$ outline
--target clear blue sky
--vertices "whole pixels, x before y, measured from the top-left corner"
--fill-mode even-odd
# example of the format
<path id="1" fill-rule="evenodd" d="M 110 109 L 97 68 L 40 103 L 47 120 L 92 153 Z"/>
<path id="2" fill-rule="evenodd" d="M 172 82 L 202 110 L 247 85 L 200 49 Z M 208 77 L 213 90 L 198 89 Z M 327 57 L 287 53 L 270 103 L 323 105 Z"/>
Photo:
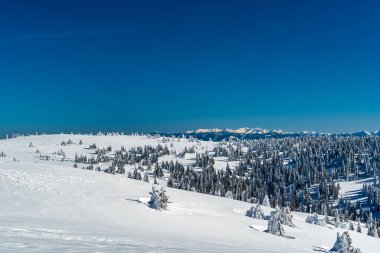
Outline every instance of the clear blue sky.
<path id="1" fill-rule="evenodd" d="M 45 131 L 50 132 L 85 132 L 101 130 L 118 131 L 176 131 L 209 127 L 234 128 L 246 126 L 298 131 L 304 129 L 331 132 L 355 131 L 364 129 L 372 131 L 380 128 L 380 1 L 185 1 L 32 1 L 2 0 L 0 6 L 0 133 Z"/>

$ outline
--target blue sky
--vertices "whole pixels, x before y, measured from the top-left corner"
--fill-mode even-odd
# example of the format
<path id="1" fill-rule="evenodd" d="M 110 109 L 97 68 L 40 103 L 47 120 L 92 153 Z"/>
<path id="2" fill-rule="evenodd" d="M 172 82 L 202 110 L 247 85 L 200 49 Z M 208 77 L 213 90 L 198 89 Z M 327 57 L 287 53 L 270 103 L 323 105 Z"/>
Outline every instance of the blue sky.
<path id="1" fill-rule="evenodd" d="M 327 132 L 342 132 L 366 129 L 372 131 L 380 128 L 380 18 L 378 1 L 273 1 L 59 1 L 9 1 L 0 1 L 0 133 L 43 131 L 47 132 L 144 131 L 178 131 L 196 128 L 226 127 L 233 128 L 246 126 L 297 131 L 305 129 Z"/>

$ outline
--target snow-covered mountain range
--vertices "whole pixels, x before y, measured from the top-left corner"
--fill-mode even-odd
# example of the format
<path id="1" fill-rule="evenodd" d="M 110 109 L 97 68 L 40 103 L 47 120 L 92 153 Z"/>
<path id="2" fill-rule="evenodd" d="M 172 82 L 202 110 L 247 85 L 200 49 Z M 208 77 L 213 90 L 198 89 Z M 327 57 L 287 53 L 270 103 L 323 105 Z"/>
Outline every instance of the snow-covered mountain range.
<path id="1" fill-rule="evenodd" d="M 183 133 L 187 135 L 191 135 L 200 139 L 206 140 L 210 139 L 218 141 L 227 138 L 231 137 L 249 139 L 272 138 L 290 137 L 307 136 L 334 135 L 339 136 L 358 136 L 360 137 L 365 136 L 369 136 L 373 135 L 380 136 L 380 132 L 379 130 L 372 132 L 365 131 L 361 131 L 349 133 L 325 133 L 310 131 L 291 132 L 283 130 L 271 130 L 260 128 L 254 128 L 242 127 L 244 128 L 232 129 L 227 128 L 225 129 L 216 128 L 206 129 L 202 129 L 190 130 Z"/>

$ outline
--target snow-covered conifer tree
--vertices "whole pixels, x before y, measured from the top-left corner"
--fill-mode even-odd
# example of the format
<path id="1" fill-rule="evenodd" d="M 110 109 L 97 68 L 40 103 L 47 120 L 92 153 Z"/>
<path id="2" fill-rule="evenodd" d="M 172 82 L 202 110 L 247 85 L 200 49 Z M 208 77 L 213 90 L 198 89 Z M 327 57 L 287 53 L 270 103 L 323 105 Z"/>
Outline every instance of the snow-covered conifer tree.
<path id="1" fill-rule="evenodd" d="M 144 182 L 148 182 L 149 184 L 149 178 L 147 173 L 145 173 L 143 179 Z"/>
<path id="2" fill-rule="evenodd" d="M 334 215 L 335 219 L 335 223 L 334 224 L 336 228 L 340 228 L 342 225 L 340 219 L 339 213 L 337 209 L 335 209 Z"/>
<path id="3" fill-rule="evenodd" d="M 148 203 L 151 208 L 158 210 L 168 210 L 168 206 L 169 200 L 168 196 L 164 193 L 167 191 L 165 191 L 162 186 L 160 189 L 158 189 L 152 186 L 152 192 L 150 192 L 151 198 L 149 202 Z"/>
<path id="4" fill-rule="evenodd" d="M 317 213 L 313 213 L 313 214 L 308 216 L 306 220 L 307 223 L 313 224 L 321 226 L 325 226 L 326 224 L 326 217 L 327 217 L 329 216 L 325 216 L 325 218 L 320 219 Z"/>
<path id="5" fill-rule="evenodd" d="M 367 226 L 368 230 L 367 235 L 372 236 L 377 238 L 378 236 L 377 228 L 376 223 L 373 219 L 372 213 L 370 213 L 370 214 L 367 221 Z"/>
<path id="6" fill-rule="evenodd" d="M 271 214 L 268 224 L 267 232 L 272 234 L 280 236 L 284 236 L 285 234 L 284 228 L 280 222 L 280 216 L 278 211 L 272 211 Z"/>
<path id="7" fill-rule="evenodd" d="M 264 199 L 262 201 L 262 206 L 271 207 L 268 195 L 265 195 Z"/>
<path id="8" fill-rule="evenodd" d="M 258 205 L 257 203 L 256 207 L 253 207 L 253 206 L 248 210 L 246 212 L 246 216 L 252 217 L 253 218 L 260 219 L 260 220 L 264 219 L 264 213 L 259 203 Z"/>
<path id="9" fill-rule="evenodd" d="M 359 221 L 357 225 L 357 230 L 355 230 L 359 233 L 361 233 L 361 226 Z"/>
<path id="10" fill-rule="evenodd" d="M 293 217 L 290 211 L 289 207 L 285 207 L 284 209 L 281 209 L 277 206 L 276 208 L 280 214 L 280 223 L 284 225 L 291 226 L 289 227 L 294 227 L 293 221 Z"/>
<path id="11" fill-rule="evenodd" d="M 370 236 L 375 237 L 377 238 L 378 236 L 378 232 L 376 227 L 376 223 L 372 222 L 372 223 L 368 228 L 368 233 L 366 233 Z"/>
<path id="12" fill-rule="evenodd" d="M 338 231 L 336 241 L 331 251 L 341 253 L 361 253 L 360 249 L 354 248 L 353 247 L 351 244 L 352 244 L 352 240 L 347 230 L 341 236 L 339 232 Z"/>

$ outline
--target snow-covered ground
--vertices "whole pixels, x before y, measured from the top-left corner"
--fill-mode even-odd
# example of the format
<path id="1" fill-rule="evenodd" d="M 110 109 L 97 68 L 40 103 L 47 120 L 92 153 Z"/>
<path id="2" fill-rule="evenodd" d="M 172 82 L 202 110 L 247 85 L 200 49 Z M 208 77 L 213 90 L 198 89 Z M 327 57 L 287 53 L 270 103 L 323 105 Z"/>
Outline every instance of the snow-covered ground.
<path id="1" fill-rule="evenodd" d="M 293 212 L 295 228 L 285 226 L 285 233 L 295 239 L 280 237 L 263 232 L 267 225 L 267 221 L 246 217 L 245 212 L 253 205 L 230 199 L 169 188 L 166 189 L 171 202 L 168 211 L 156 211 L 145 205 L 153 184 L 141 181 L 129 179 L 124 175 L 116 175 L 73 168 L 73 159 L 76 153 L 90 155 L 93 151 L 86 148 L 94 142 L 99 148 L 111 145 L 113 149 L 118 149 L 122 146 L 129 148 L 137 146 L 162 144 L 163 138 L 148 138 L 144 136 L 96 136 L 74 135 L 46 135 L 37 136 L 21 137 L 0 141 L 0 151 L 5 153 L 7 157 L 0 157 L 0 252 L 165 252 L 261 252 L 265 253 L 284 252 L 316 252 L 331 249 L 336 239 L 336 233 L 345 231 L 332 227 L 323 227 L 305 223 L 307 214 Z M 380 246 L 380 239 L 367 236 L 364 226 L 361 234 L 350 230 L 354 247 L 360 248 L 363 253 L 375 253 Z M 216 143 L 212 142 L 193 142 L 181 139 L 164 143 L 179 152 L 188 147 L 197 146 L 197 153 L 211 150 Z M 356 190 L 356 183 L 342 185 L 345 191 Z M 66 161 L 61 161 L 63 157 L 53 154 L 62 149 L 66 154 Z M 194 157 L 188 153 L 181 161 L 190 163 Z M 51 156 L 52 160 L 46 161 L 39 158 L 39 154 Z M 72 139 L 75 144 L 63 146 L 59 143 Z M 177 159 L 175 156 L 164 156 L 159 161 Z M 216 161 L 217 167 L 225 167 L 226 161 Z M 272 209 L 263 206 L 266 216 Z M 84 145 L 78 145 L 80 139 Z M 28 147 L 31 142 L 34 147 Z"/>

